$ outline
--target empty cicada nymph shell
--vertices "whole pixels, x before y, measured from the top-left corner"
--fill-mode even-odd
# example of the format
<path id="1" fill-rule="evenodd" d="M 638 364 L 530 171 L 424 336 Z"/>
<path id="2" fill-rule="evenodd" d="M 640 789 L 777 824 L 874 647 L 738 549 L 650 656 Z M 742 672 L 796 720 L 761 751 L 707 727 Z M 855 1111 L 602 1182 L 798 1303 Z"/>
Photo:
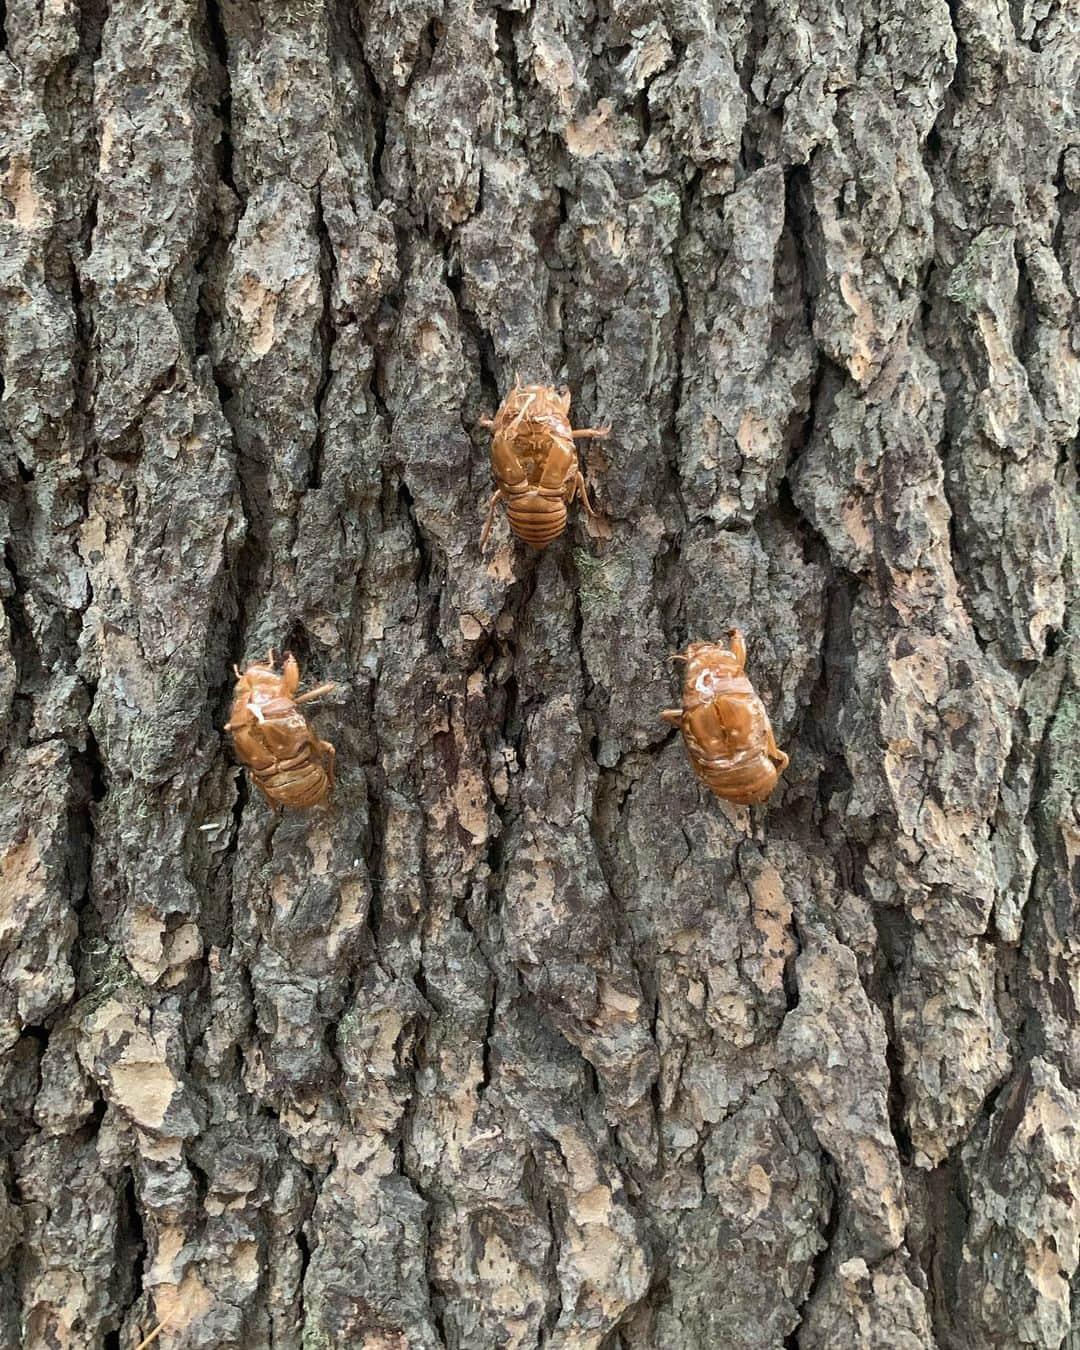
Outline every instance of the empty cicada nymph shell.
<path id="1" fill-rule="evenodd" d="M 690 643 L 684 655 L 674 658 L 687 662 L 682 708 L 665 710 L 661 716 L 681 730 L 694 773 L 717 797 L 739 804 L 759 804 L 769 798 L 790 758 L 777 747 L 765 707 L 745 674 L 746 647 L 741 631 L 732 628 L 728 635 L 728 646 L 707 642 Z"/>
<path id="2" fill-rule="evenodd" d="M 544 385 L 521 385 L 517 381 L 492 419 L 482 418 L 481 425 L 492 429 L 491 466 L 498 487 L 492 497 L 480 543 L 483 550 L 492 526 L 496 504 L 505 501 L 511 528 L 516 537 L 541 550 L 565 531 L 567 508 L 579 491 L 587 513 L 594 516 L 577 455 L 574 439 L 608 436 L 610 428 L 572 430 L 569 418 L 570 394 Z"/>
<path id="3" fill-rule="evenodd" d="M 334 746 L 316 737 L 299 705 L 332 691 L 337 686 L 327 683 L 299 696 L 300 672 L 296 659 L 287 652 L 281 671 L 276 671 L 272 650 L 265 663 L 251 664 L 243 674 L 234 666 L 237 679 L 230 719 L 224 728 L 231 733 L 237 758 L 247 767 L 256 785 L 270 804 L 301 809 L 325 803 L 334 787 Z"/>

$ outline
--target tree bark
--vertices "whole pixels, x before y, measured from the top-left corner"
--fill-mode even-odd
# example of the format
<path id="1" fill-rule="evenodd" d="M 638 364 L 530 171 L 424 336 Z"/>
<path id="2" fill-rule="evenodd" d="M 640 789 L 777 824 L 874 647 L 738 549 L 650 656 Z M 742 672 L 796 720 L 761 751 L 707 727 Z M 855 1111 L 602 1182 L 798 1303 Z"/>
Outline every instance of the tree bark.
<path id="1" fill-rule="evenodd" d="M 423 0 L 7 0 L 2 99 L 3 627 L 0 633 L 0 1347 L 161 1347 L 574 1350 L 973 1350 L 1080 1345 L 1080 937 L 1080 667 L 1070 451 L 1078 420 L 1076 12 L 1052 0 L 758 0 L 757 4 Z M 515 374 L 570 386 L 576 426 L 612 422 L 612 439 L 581 444 L 599 524 L 572 508 L 569 531 L 542 555 L 514 542 L 501 515 L 486 557 L 477 543 L 492 483 L 481 429 Z M 792 765 L 766 808 L 725 806 L 696 785 L 678 736 L 658 718 L 678 689 L 668 653 L 737 625 L 748 634 L 750 671 Z M 328 809 L 273 816 L 237 768 L 224 733 L 233 669 L 271 648 L 296 652 L 307 682 L 343 685 L 311 718 L 337 748 L 338 788 Z"/>

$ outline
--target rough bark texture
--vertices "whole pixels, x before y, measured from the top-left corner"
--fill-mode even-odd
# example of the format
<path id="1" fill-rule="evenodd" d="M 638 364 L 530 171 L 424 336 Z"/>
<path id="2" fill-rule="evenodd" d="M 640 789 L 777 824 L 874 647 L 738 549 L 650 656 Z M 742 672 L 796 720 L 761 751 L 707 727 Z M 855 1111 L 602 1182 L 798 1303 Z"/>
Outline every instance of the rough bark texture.
<path id="1" fill-rule="evenodd" d="M 603 0 L 130 0 L 8 0 L 0 72 L 3 627 L 0 631 L 0 1347 L 133 1347 L 162 1320 L 161 1349 L 365 1346 L 365 1350 L 976 1349 L 1080 1345 L 1080 618 L 1070 537 L 1077 416 L 1080 147 L 1069 119 L 1080 56 L 1068 0 Z M 578 426 L 612 421 L 614 436 L 582 451 L 601 526 L 575 512 L 568 533 L 542 556 L 514 544 L 500 518 L 488 558 L 476 546 L 491 481 L 478 417 L 493 410 L 514 375 L 570 384 Z M 736 623 L 749 634 L 751 672 L 793 763 L 767 809 L 726 808 L 696 786 L 677 736 L 657 718 L 678 687 L 667 653 Z M 338 749 L 339 789 L 330 809 L 274 819 L 238 773 L 223 735 L 233 665 L 273 647 L 294 649 L 308 679 L 345 685 L 314 717 Z"/>

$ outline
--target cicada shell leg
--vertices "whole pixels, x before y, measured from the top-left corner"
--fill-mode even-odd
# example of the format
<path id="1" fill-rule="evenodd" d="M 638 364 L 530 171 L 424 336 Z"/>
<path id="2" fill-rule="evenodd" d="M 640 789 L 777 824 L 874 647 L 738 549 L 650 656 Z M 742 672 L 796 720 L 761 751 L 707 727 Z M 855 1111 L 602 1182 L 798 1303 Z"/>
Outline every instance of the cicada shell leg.
<path id="1" fill-rule="evenodd" d="M 610 435 L 611 428 L 609 425 L 601 428 L 590 428 L 574 430 L 570 433 L 574 439 L 593 438 L 605 438 Z"/>
<path id="2" fill-rule="evenodd" d="M 671 709 L 663 710 L 660 715 L 663 720 L 677 727 L 681 728 L 683 716 L 683 712 L 681 708 L 679 709 Z"/>
<path id="3" fill-rule="evenodd" d="M 578 472 L 577 455 L 572 443 L 561 437 L 552 437 L 551 445 L 538 486 L 542 489 L 555 490 L 569 489 L 568 502 L 572 500 L 575 483 L 575 476 Z"/>
<path id="4" fill-rule="evenodd" d="M 281 683 L 281 693 L 286 697 L 294 699 L 299 688 L 300 680 L 300 672 L 298 663 L 294 655 L 290 652 L 286 652 L 282 668 Z"/>
<path id="5" fill-rule="evenodd" d="M 482 531 L 480 542 L 480 549 L 483 551 L 490 533 L 493 523 L 496 505 L 502 497 L 502 493 L 501 489 L 497 489 L 493 494 L 490 500 L 486 521 Z"/>
<path id="6" fill-rule="evenodd" d="M 790 757 L 777 746 L 771 726 L 767 728 L 766 745 L 767 756 L 777 764 L 777 774 L 782 774 L 790 762 Z"/>
<path id="7" fill-rule="evenodd" d="M 513 434 L 504 430 L 493 437 L 491 449 L 491 459 L 493 472 L 501 488 L 511 490 L 515 489 L 524 490 L 528 485 L 527 475 L 513 447 Z"/>
<path id="8" fill-rule="evenodd" d="M 598 514 L 593 507 L 589 498 L 584 478 L 579 469 L 576 475 L 576 488 L 587 513 L 590 517 L 597 518 Z"/>
<path id="9" fill-rule="evenodd" d="M 336 690 L 338 687 L 334 682 L 327 682 L 305 693 L 294 698 L 295 704 L 300 704 L 308 702 L 323 696 Z"/>
<path id="10" fill-rule="evenodd" d="M 747 652 L 744 637 L 739 629 L 734 628 L 728 631 L 728 639 L 729 649 L 734 656 L 741 671 L 745 667 Z"/>

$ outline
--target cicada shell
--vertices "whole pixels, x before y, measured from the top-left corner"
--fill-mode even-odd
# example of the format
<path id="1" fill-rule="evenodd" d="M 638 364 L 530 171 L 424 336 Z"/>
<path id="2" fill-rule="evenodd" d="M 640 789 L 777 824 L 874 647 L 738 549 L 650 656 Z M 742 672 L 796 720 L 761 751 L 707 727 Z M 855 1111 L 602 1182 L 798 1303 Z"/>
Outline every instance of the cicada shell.
<path id="1" fill-rule="evenodd" d="M 266 663 L 251 664 L 243 674 L 234 666 L 237 679 L 230 719 L 224 728 L 231 733 L 237 758 L 244 764 L 269 804 L 302 809 L 326 802 L 333 788 L 335 751 L 331 743 L 318 739 L 298 706 L 335 689 L 334 684 L 325 684 L 299 695 L 300 675 L 298 663 L 291 653 L 286 653 L 281 672 L 276 671 L 272 650 Z"/>
<path id="2" fill-rule="evenodd" d="M 728 633 L 728 647 L 708 642 L 690 643 L 684 655 L 674 658 L 687 662 L 682 708 L 665 710 L 661 716 L 681 730 L 694 773 L 717 797 L 739 804 L 759 804 L 769 798 L 790 758 L 777 747 L 766 709 L 745 673 L 746 649 L 743 636 L 737 628 Z"/>
<path id="3" fill-rule="evenodd" d="M 480 543 L 482 550 L 491 530 L 497 502 L 505 501 L 511 529 L 516 536 L 537 549 L 543 549 L 565 530 L 568 507 L 579 491 L 587 513 L 594 516 L 577 455 L 574 439 L 608 436 L 609 428 L 573 430 L 569 418 L 570 394 L 544 385 L 522 385 L 517 381 L 492 419 L 483 418 L 480 424 L 492 430 L 491 466 L 498 487 L 492 496 Z"/>

